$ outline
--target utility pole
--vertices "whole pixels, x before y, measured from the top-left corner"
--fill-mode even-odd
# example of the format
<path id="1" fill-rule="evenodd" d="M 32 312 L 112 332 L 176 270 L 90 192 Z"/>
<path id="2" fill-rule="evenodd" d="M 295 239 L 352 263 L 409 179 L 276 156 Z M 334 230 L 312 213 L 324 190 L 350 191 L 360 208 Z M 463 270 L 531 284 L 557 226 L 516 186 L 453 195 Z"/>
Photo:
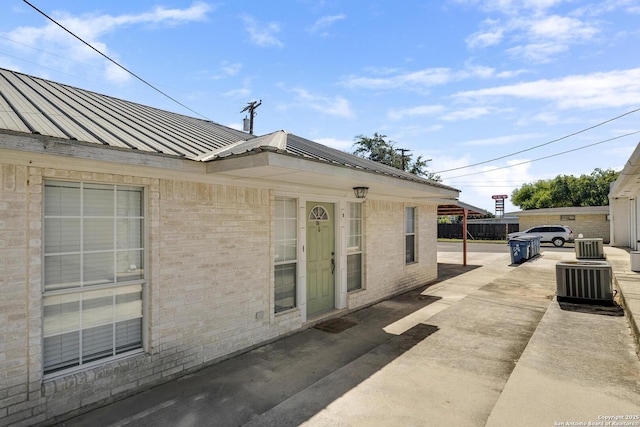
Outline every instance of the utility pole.
<path id="1" fill-rule="evenodd" d="M 255 110 L 261 105 L 262 101 L 260 100 L 259 102 L 255 101 L 249 102 L 245 108 L 240 112 L 248 112 L 249 118 L 245 116 L 244 123 L 244 128 L 243 126 L 244 131 L 249 131 L 250 134 L 253 135 L 253 130 L 254 118 L 256 115 Z M 249 125 L 247 128 L 247 120 Z"/>
<path id="2" fill-rule="evenodd" d="M 401 158 L 402 170 L 405 171 L 406 169 L 406 162 L 407 158 L 405 155 L 406 152 L 410 152 L 410 150 L 406 149 L 398 149 L 396 150 L 401 152 Z"/>

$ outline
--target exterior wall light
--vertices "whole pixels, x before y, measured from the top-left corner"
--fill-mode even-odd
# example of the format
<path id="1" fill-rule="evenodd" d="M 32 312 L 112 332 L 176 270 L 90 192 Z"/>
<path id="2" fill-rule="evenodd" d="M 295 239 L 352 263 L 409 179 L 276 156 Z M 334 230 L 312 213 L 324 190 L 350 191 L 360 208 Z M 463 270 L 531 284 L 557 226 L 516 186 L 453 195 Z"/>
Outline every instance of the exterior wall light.
<path id="1" fill-rule="evenodd" d="M 353 187 L 354 193 L 356 198 L 361 199 L 362 199 L 366 198 L 368 191 L 369 188 L 367 187 Z"/>

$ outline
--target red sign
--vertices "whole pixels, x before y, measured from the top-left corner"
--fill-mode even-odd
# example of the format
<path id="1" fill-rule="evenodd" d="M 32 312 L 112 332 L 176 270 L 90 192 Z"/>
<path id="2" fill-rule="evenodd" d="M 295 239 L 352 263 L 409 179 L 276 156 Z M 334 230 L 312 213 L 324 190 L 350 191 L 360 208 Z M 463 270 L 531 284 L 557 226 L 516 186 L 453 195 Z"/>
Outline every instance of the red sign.
<path id="1" fill-rule="evenodd" d="M 506 195 L 494 195 L 493 194 L 492 199 L 506 199 L 509 197 Z"/>

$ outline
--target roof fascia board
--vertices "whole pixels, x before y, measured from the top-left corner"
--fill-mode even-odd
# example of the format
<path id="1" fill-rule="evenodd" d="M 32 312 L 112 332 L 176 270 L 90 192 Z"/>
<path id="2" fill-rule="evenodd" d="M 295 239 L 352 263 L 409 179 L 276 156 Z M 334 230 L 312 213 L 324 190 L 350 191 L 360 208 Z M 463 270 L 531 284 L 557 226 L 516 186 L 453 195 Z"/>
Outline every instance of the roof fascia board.
<path id="1" fill-rule="evenodd" d="M 46 136 L 15 134 L 2 131 L 0 135 L 0 150 L 14 150 L 19 152 L 50 156 L 57 156 L 61 158 L 100 161 L 127 165 L 167 169 L 193 173 L 204 173 L 204 164 L 190 160 L 156 153 L 132 150 L 75 141 L 70 141 Z"/>
<path id="2" fill-rule="evenodd" d="M 261 166 L 266 167 L 270 166 L 288 169 L 295 171 L 315 173 L 322 175 L 338 176 L 360 182 L 365 182 L 372 185 L 376 183 L 401 187 L 417 191 L 425 191 L 425 187 L 429 187 L 429 192 L 439 194 L 443 198 L 456 199 L 459 194 L 459 190 L 444 188 L 424 182 L 412 181 L 377 173 L 335 164 L 330 164 L 312 159 L 307 159 L 270 151 L 265 151 L 258 153 L 219 159 L 207 163 L 207 172 L 213 174 L 221 174 L 235 172 L 245 169 Z"/>

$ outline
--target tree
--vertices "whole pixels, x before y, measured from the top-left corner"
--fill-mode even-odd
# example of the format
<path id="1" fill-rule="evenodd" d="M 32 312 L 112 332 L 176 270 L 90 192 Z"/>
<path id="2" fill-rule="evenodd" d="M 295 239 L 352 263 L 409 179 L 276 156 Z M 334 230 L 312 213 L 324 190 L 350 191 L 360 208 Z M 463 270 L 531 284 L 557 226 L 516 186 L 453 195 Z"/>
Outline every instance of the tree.
<path id="1" fill-rule="evenodd" d="M 355 137 L 354 149 L 353 154 L 365 158 L 423 177 L 429 179 L 440 181 L 440 177 L 427 170 L 428 161 L 419 155 L 414 161 L 410 153 L 401 154 L 401 150 L 396 148 L 396 143 L 388 138 L 386 135 L 376 133 L 371 137 L 360 135 Z"/>
<path id="2" fill-rule="evenodd" d="M 563 175 L 559 175 L 555 178 L 550 180 L 540 180 L 534 183 L 528 183 L 513 191 L 511 197 L 511 202 L 523 210 L 544 208 L 592 206 L 603 206 L 609 204 L 608 197 L 610 183 L 616 180 L 620 173 L 610 169 L 604 170 L 597 168 L 589 175 L 584 174 L 578 177 Z"/>

